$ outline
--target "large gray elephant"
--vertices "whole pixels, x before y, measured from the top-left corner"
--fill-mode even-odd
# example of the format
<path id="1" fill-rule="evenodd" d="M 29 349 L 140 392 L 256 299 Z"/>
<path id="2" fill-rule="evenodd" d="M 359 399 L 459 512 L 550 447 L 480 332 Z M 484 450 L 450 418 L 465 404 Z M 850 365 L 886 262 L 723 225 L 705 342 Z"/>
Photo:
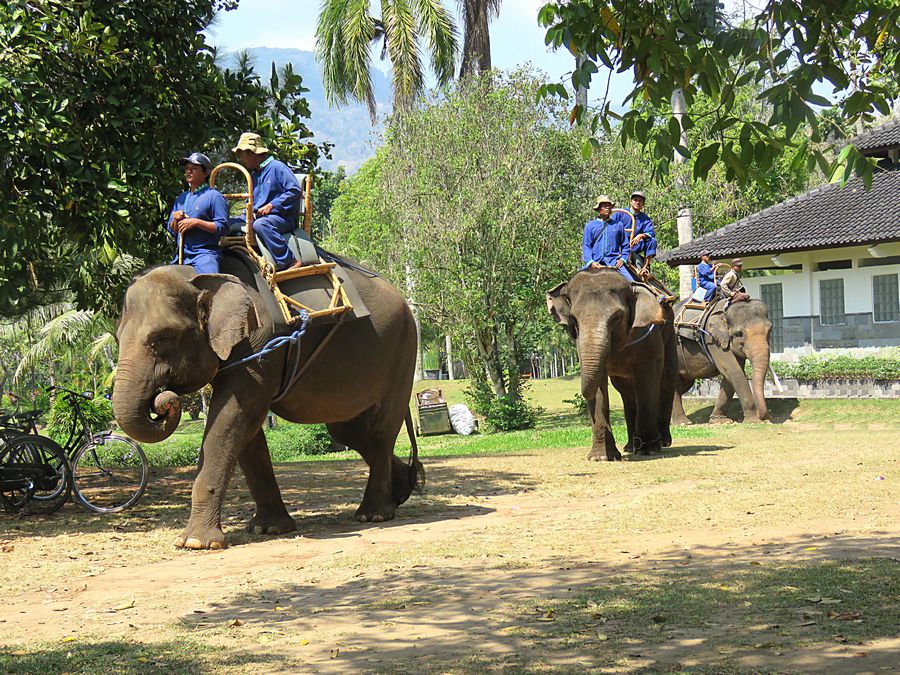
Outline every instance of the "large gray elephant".
<path id="1" fill-rule="evenodd" d="M 682 397 L 693 385 L 696 379 L 722 376 L 721 387 L 710 418 L 711 422 L 726 421 L 725 410 L 733 395 L 737 393 L 746 420 L 754 416 L 762 421 L 768 419 L 768 410 L 764 393 L 764 382 L 769 365 L 770 353 L 769 340 L 772 326 L 765 303 L 759 300 L 735 302 L 729 306 L 725 299 L 719 299 L 712 307 L 702 333 L 696 340 L 678 335 L 678 380 L 673 407 L 673 424 L 691 424 L 683 409 Z M 745 375 L 744 366 L 748 358 L 752 366 L 752 389 Z M 686 300 L 682 300 L 675 308 L 676 316 Z"/>
<path id="2" fill-rule="evenodd" d="M 253 354 L 274 335 L 291 333 L 262 277 L 240 257 L 225 255 L 221 274 L 196 274 L 190 266 L 159 266 L 136 279 L 127 291 L 118 331 L 120 353 L 113 397 L 114 415 L 124 431 L 141 442 L 154 443 L 169 437 L 178 425 L 181 410 L 176 396 L 193 392 L 211 381 L 213 389 L 202 446 L 203 463 L 193 485 L 191 515 L 186 527 L 176 541 L 176 546 L 197 549 L 225 547 L 226 540 L 221 527 L 221 511 L 227 486 L 236 463 L 240 464 L 257 508 L 247 528 L 258 534 L 279 534 L 297 529 L 284 504 L 261 428 L 269 409 L 285 419 L 300 423 L 326 423 L 334 440 L 357 450 L 369 465 L 369 480 L 355 518 L 374 523 L 392 518 L 396 507 L 407 499 L 417 484 L 418 460 L 408 466 L 393 454 L 394 443 L 408 415 L 416 352 L 416 326 L 407 304 L 395 288 L 377 276 L 353 269 L 346 270 L 370 315 L 342 323 L 282 399 L 272 402 L 282 385 L 284 369 L 295 361 L 295 352 L 282 348 L 258 360 L 223 370 L 224 363 Z M 332 328 L 312 323 L 302 339 L 299 363 L 304 365 Z"/>
<path id="3" fill-rule="evenodd" d="M 661 304 L 654 293 L 642 284 L 631 284 L 612 268 L 601 268 L 578 272 L 568 281 L 547 292 L 548 311 L 557 322 L 563 325 L 577 344 L 581 367 L 581 392 L 587 401 L 592 427 L 592 446 L 587 459 L 595 461 L 620 460 L 621 456 L 612 435 L 609 411 L 608 376 L 622 397 L 628 434 L 625 450 L 646 455 L 672 443 L 669 427 L 676 366 L 672 310 L 668 305 Z"/>

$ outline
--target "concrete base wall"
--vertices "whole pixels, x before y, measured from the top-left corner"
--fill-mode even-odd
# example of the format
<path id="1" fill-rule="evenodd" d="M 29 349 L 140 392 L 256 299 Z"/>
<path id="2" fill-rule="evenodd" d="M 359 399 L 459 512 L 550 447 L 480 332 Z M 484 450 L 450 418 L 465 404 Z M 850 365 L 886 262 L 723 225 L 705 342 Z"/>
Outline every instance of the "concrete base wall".
<path id="1" fill-rule="evenodd" d="M 778 391 L 774 384 L 767 380 L 765 387 L 765 394 L 767 398 L 900 398 L 900 382 L 865 380 L 825 380 L 813 382 L 802 382 L 792 378 L 785 378 L 781 380 L 784 391 Z M 704 398 L 716 398 L 720 387 L 718 379 L 698 381 L 686 395 Z"/>

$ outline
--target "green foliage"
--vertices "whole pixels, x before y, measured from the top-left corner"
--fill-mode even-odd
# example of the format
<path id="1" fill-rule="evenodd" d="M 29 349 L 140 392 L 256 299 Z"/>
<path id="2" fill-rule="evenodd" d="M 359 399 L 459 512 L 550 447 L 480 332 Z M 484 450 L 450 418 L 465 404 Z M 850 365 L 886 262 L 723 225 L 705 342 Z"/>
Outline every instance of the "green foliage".
<path id="1" fill-rule="evenodd" d="M 503 432 L 530 429 L 535 426 L 538 414 L 542 412 L 540 408 L 531 405 L 521 397 L 510 394 L 506 394 L 494 398 L 485 418 L 489 431 Z"/>
<path id="2" fill-rule="evenodd" d="M 835 179 L 846 180 L 855 173 L 870 183 L 874 165 L 849 145 L 833 162 L 826 160 L 823 142 L 842 130 L 830 123 L 835 117 L 852 124 L 858 120 L 871 121 L 876 114 L 887 115 L 898 92 L 898 56 L 900 52 L 900 5 L 894 0 L 849 0 L 841 2 L 767 0 L 742 16 L 724 17 L 724 5 L 716 0 L 577 0 L 544 4 L 538 21 L 547 28 L 546 43 L 586 57 L 571 75 L 572 88 L 588 87 L 600 71 L 631 71 L 635 85 L 625 101 L 667 107 L 676 91 L 682 91 L 690 112 L 682 119 L 685 130 L 706 119 L 713 137 L 698 150 L 680 147 L 681 126 L 671 113 L 660 128 L 648 125 L 636 107 L 620 115 L 612 109 L 612 101 L 604 100 L 596 114 L 576 108 L 573 114 L 595 131 L 600 127 L 609 135 L 655 147 L 653 162 L 659 174 L 667 172 L 674 150 L 685 156 L 695 156 L 694 177 L 702 179 L 716 163 L 722 167 L 728 180 L 764 182 L 764 175 L 789 148 L 796 148 L 796 165 L 816 166 Z M 758 95 L 769 115 L 765 120 L 743 114 L 736 104 L 736 91 L 751 82 L 766 88 Z M 818 82 L 829 84 L 837 95 L 830 99 L 816 92 Z M 541 89 L 541 95 L 567 95 L 556 84 Z M 703 95 L 709 103 L 701 108 L 692 106 Z"/>
<path id="3" fill-rule="evenodd" d="M 330 224 L 332 207 L 340 192 L 342 185 L 347 178 L 344 166 L 339 166 L 335 172 L 326 171 L 314 176 L 312 191 L 312 207 L 311 230 L 316 241 L 321 242 L 329 236 L 331 229 Z"/>
<path id="4" fill-rule="evenodd" d="M 581 392 L 577 392 L 572 399 L 564 399 L 563 402 L 571 404 L 579 414 L 587 415 L 588 411 L 587 401 Z"/>
<path id="5" fill-rule="evenodd" d="M 311 134 L 301 119 L 309 116 L 299 76 L 289 72 L 273 75 L 265 86 L 246 63 L 234 71 L 220 71 L 203 33 L 215 14 L 215 0 L 149 0 L 121 3 L 102 0 L 44 1 L 11 0 L 0 4 L 0 101 L 0 158 L 0 247 L 0 315 L 18 315 L 33 304 L 46 304 L 59 289 L 71 289 L 77 305 L 114 316 L 134 268 L 168 259 L 172 248 L 162 225 L 166 211 L 182 187 L 177 158 L 196 148 L 215 156 L 252 125 L 286 161 L 311 168 L 317 164 L 319 149 L 306 141 Z"/>
<path id="6" fill-rule="evenodd" d="M 74 409 L 69 400 L 69 395 L 59 394 L 54 399 L 46 420 L 46 433 L 60 444 L 64 444 L 68 439 L 75 413 Z M 108 429 L 113 419 L 113 415 L 111 402 L 105 398 L 96 398 L 89 401 L 79 398 L 78 403 L 92 431 L 97 433 Z"/>
<path id="7" fill-rule="evenodd" d="M 789 377 L 804 381 L 815 381 L 831 379 L 851 379 L 889 381 L 900 381 L 900 358 L 893 356 L 873 356 L 855 357 L 846 355 L 824 356 L 803 356 L 796 364 L 773 361 L 771 366 L 780 377 Z"/>

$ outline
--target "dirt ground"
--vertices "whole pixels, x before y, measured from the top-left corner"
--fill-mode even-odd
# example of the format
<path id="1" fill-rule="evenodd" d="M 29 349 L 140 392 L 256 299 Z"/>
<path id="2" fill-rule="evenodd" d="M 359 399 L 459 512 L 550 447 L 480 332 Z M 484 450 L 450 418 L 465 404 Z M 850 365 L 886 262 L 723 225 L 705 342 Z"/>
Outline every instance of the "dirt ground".
<path id="1" fill-rule="evenodd" d="M 0 608 L 0 670 L 7 672 L 767 672 L 900 672 L 899 432 L 896 426 L 816 425 L 789 423 L 716 426 L 710 438 L 680 440 L 662 455 L 614 464 L 588 464 L 585 449 L 426 459 L 427 489 L 399 509 L 395 521 L 364 526 L 351 520 L 366 479 L 362 462 L 325 462 L 277 466 L 284 497 L 300 525 L 298 534 L 268 539 L 241 531 L 253 508 L 241 476 L 236 477 L 224 511 L 230 548 L 214 552 L 181 552 L 170 545 L 188 517 L 191 470 L 154 474 L 149 492 L 135 509 L 118 517 L 92 516 L 72 505 L 44 520 L 0 516 L 0 574 L 4 602 Z"/>

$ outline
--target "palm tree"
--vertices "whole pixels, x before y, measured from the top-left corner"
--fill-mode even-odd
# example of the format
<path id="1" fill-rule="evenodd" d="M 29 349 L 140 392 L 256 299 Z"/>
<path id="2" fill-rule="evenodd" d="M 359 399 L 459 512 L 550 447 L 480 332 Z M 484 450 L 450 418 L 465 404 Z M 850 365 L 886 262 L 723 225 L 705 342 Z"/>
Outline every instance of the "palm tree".
<path id="1" fill-rule="evenodd" d="M 399 109 L 409 106 L 424 89 L 424 79 L 420 43 L 424 42 L 430 56 L 431 66 L 441 87 L 453 80 L 457 49 L 457 29 L 450 15 L 439 0 L 380 0 L 380 19 L 370 15 L 371 0 L 323 0 L 316 30 L 317 58 L 323 65 L 323 80 L 329 104 L 346 104 L 351 100 L 365 102 L 374 122 L 376 111 L 370 69 L 372 44 L 381 40 L 381 58 L 388 57 L 393 69 L 394 106 Z"/>
<path id="2" fill-rule="evenodd" d="M 482 73 L 491 70 L 491 62 L 489 24 L 492 18 L 497 18 L 503 0 L 457 0 L 463 18 L 464 34 L 463 54 L 459 77 L 463 80 L 467 75 Z"/>

